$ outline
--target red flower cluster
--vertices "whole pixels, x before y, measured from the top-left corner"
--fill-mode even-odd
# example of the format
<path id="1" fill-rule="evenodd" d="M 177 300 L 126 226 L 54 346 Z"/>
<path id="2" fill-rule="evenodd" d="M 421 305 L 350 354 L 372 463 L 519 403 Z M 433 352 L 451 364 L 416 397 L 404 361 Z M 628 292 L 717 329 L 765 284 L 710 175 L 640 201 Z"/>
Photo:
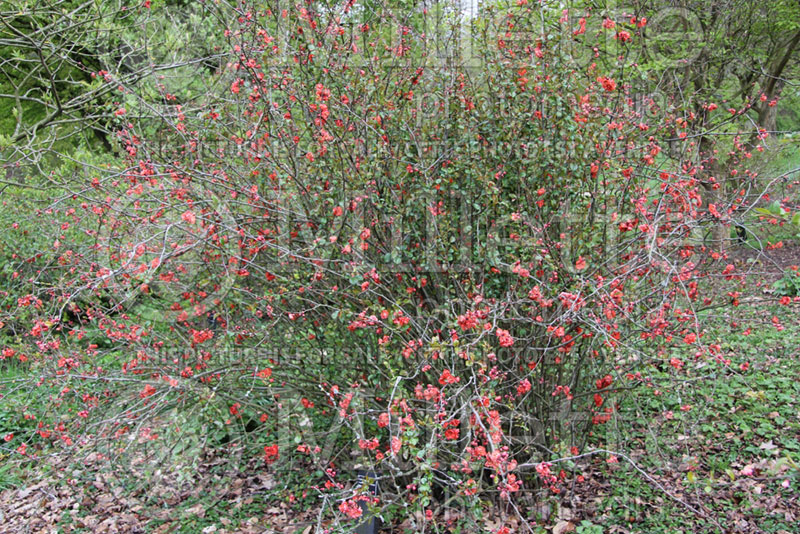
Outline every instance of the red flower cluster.
<path id="1" fill-rule="evenodd" d="M 496 335 L 498 339 L 499 343 L 502 347 L 508 347 L 512 346 L 514 342 L 513 338 L 508 331 L 500 328 L 497 328 Z"/>
<path id="2" fill-rule="evenodd" d="M 616 89 L 616 82 L 612 79 L 605 77 L 597 77 L 597 82 L 601 84 L 601 85 L 606 91 L 611 92 Z"/>
<path id="3" fill-rule="evenodd" d="M 280 456 L 279 452 L 279 448 L 277 444 L 272 444 L 274 445 L 265 446 L 264 449 L 265 456 L 265 460 L 267 464 L 271 464 L 275 462 Z"/>
<path id="4" fill-rule="evenodd" d="M 441 374 L 439 379 L 439 383 L 444 386 L 445 385 L 456 383 L 460 381 L 460 378 L 453 375 L 451 373 L 449 370 L 444 370 Z"/>

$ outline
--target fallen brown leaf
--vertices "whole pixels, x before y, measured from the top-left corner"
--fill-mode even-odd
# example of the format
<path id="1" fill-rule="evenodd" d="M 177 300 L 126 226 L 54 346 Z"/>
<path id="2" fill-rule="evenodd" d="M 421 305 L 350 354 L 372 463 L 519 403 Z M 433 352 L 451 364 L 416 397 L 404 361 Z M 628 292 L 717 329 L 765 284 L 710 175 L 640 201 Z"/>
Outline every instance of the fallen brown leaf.
<path id="1" fill-rule="evenodd" d="M 563 534 L 568 532 L 572 532 L 575 530 L 575 526 L 573 523 L 566 521 L 560 521 L 552 528 L 552 534 Z"/>

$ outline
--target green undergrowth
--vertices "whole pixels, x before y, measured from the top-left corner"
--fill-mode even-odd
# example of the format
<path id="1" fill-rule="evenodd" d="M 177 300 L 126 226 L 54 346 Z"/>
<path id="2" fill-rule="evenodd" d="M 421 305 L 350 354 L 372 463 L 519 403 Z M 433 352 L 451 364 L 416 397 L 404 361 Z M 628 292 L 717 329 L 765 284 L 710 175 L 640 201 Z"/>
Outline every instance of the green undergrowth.
<path id="1" fill-rule="evenodd" d="M 706 361 L 689 364 L 679 372 L 669 365 L 651 369 L 652 387 L 641 388 L 621 400 L 615 418 L 605 431 L 606 445 L 626 452 L 637 467 L 623 460 L 602 470 L 608 482 L 593 522 L 603 526 L 605 532 L 640 532 L 644 533 L 717 532 L 734 524 L 744 532 L 796 532 L 797 490 L 800 485 L 800 359 L 798 307 L 763 305 L 736 308 L 739 329 L 731 328 L 732 317 L 722 315 L 709 321 L 706 338 L 717 340 L 729 365 Z M 692 363 L 694 348 L 688 347 L 671 355 Z M 740 326 L 753 324 L 748 336 Z M 776 317 L 782 329 L 772 323 Z"/>

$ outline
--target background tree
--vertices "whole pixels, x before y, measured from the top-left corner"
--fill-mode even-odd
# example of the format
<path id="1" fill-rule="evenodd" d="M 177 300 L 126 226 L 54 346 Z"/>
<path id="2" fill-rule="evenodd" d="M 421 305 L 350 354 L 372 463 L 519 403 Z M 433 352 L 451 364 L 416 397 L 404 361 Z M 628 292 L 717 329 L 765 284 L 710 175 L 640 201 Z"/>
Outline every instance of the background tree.
<path id="1" fill-rule="evenodd" d="M 2 104 L 4 159 L 9 163 L 38 165 L 37 172 L 48 176 L 60 155 L 79 145 L 103 152 L 112 152 L 116 143 L 113 137 L 115 119 L 125 114 L 144 120 L 171 114 L 168 110 L 178 104 L 189 105 L 193 98 L 207 94 L 206 79 L 192 74 L 204 71 L 212 75 L 219 69 L 219 38 L 216 34 L 213 5 L 160 2 L 131 5 L 127 2 L 87 2 L 65 0 L 48 2 L 1 2 L 0 7 L 0 64 L 3 76 L 0 82 L 0 100 Z M 42 158 L 47 158 L 45 166 L 40 165 Z"/>
<path id="2" fill-rule="evenodd" d="M 694 143 L 703 178 L 704 197 L 713 225 L 713 245 L 723 251 L 727 246 L 729 229 L 737 226 L 740 240 L 746 238 L 751 219 L 741 207 L 741 200 L 730 203 L 725 200 L 737 198 L 730 192 L 741 191 L 750 202 L 763 191 L 762 182 L 777 178 L 768 174 L 770 161 L 780 158 L 782 149 L 797 150 L 793 145 L 780 142 L 783 132 L 777 130 L 776 121 L 779 111 L 789 114 L 796 105 L 795 97 L 782 103 L 782 93 L 787 81 L 797 77 L 800 39 L 800 4 L 792 0 L 758 3 L 733 1 L 637 2 L 632 12 L 641 15 L 658 12 L 655 28 L 644 35 L 643 44 L 651 53 L 641 67 L 650 71 L 650 90 L 680 100 L 692 112 L 683 128 L 685 137 L 672 143 Z M 671 105 L 670 98 L 660 98 L 665 105 Z"/>

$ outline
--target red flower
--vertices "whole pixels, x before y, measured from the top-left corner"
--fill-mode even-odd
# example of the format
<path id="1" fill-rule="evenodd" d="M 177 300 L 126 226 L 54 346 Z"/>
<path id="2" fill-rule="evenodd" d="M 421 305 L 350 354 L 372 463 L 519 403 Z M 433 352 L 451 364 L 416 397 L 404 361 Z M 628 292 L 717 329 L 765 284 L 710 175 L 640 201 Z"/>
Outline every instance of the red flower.
<path id="1" fill-rule="evenodd" d="M 453 376 L 449 370 L 444 370 L 440 376 L 439 383 L 444 386 L 445 385 L 459 382 L 461 378 Z"/>
<path id="2" fill-rule="evenodd" d="M 213 332 L 209 330 L 192 330 L 193 340 L 195 344 L 200 344 L 204 342 L 213 338 Z"/>
<path id="3" fill-rule="evenodd" d="M 279 457 L 279 449 L 277 444 L 272 444 L 274 445 L 264 447 L 265 456 L 265 460 L 267 464 L 271 464 L 275 462 Z"/>
<path id="4" fill-rule="evenodd" d="M 363 513 L 361 508 L 356 501 L 352 499 L 342 502 L 339 506 L 339 510 L 346 515 L 352 519 L 356 519 L 360 517 Z"/>
<path id="5" fill-rule="evenodd" d="M 603 378 L 596 381 L 596 385 L 597 389 L 601 390 L 609 386 L 613 383 L 613 379 L 614 378 L 609 375 L 607 375 L 603 377 Z"/>
<path id="6" fill-rule="evenodd" d="M 616 89 L 616 82 L 612 79 L 605 77 L 598 77 L 597 80 L 605 90 L 611 92 Z"/>
<path id="7" fill-rule="evenodd" d="M 631 40 L 631 36 L 629 32 L 625 31 L 620 31 L 615 35 L 615 39 L 617 39 L 621 41 L 622 42 L 626 42 Z"/>
<path id="8" fill-rule="evenodd" d="M 382 412 L 378 418 L 378 423 L 377 423 L 379 428 L 384 428 L 388 426 L 389 425 L 390 417 L 388 413 L 386 412 Z"/>
<path id="9" fill-rule="evenodd" d="M 265 368 L 257 372 L 256 376 L 260 378 L 265 379 L 269 378 L 272 374 L 272 370 L 269 368 Z"/>
<path id="10" fill-rule="evenodd" d="M 326 88 L 319 82 L 315 87 L 316 97 L 318 101 L 325 101 L 329 100 L 331 94 L 330 90 Z"/>
<path id="11" fill-rule="evenodd" d="M 514 342 L 513 338 L 507 330 L 502 329 L 498 328 L 496 332 L 497 337 L 501 346 L 506 347 L 512 346 Z"/>
<path id="12" fill-rule="evenodd" d="M 462 330 L 466 331 L 478 326 L 478 319 L 474 312 L 469 312 L 465 314 L 458 317 L 457 321 Z"/>
<path id="13" fill-rule="evenodd" d="M 379 445 L 379 441 L 375 438 L 369 440 L 359 439 L 358 443 L 359 447 L 363 450 L 373 450 L 377 449 Z"/>
<path id="14" fill-rule="evenodd" d="M 586 32 L 586 19 L 584 18 L 580 18 L 578 22 L 579 22 L 579 28 L 573 32 L 573 35 L 580 35 Z"/>

